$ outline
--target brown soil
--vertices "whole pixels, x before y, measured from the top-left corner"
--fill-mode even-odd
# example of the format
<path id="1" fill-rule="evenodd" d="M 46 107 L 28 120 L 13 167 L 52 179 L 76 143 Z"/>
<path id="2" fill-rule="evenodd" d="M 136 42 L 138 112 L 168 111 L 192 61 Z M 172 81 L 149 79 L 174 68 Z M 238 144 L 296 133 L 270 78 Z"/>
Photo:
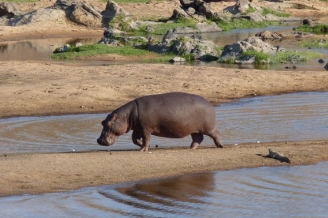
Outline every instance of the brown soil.
<path id="1" fill-rule="evenodd" d="M 257 95 L 273 95 L 292 92 L 315 91 L 328 91 L 328 72 L 278 71 L 244 70 L 211 67 L 156 64 L 135 64 L 100 66 L 83 66 L 65 65 L 42 62 L 1 62 L 0 64 L 0 82 L 1 88 L 0 103 L 0 117 L 108 112 L 128 101 L 140 96 L 173 91 L 182 91 L 202 95 L 214 104 L 230 101 L 235 99 Z M 268 148 L 284 153 L 291 159 L 292 165 L 317 163 L 328 159 L 328 141 L 297 142 L 238 145 L 227 145 L 222 149 L 202 147 L 196 150 L 180 149 L 154 149 L 149 153 L 141 153 L 134 151 L 79 153 L 44 154 L 0 154 L 0 161 L 0 196 L 16 195 L 17 194 L 53 192 L 112 183 L 212 170 L 225 170 L 245 167 L 278 166 L 288 164 L 260 156 L 268 154 Z M 71 24 L 50 24 L 45 22 L 21 27 L 0 27 L 0 41 L 16 40 L 30 38 L 102 35 L 103 29 L 89 29 Z M 169 1 L 165 2 L 151 2 L 147 4 L 122 4 L 123 7 L 135 17 L 169 16 L 179 1 Z M 35 4 L 23 4 L 26 10 L 52 5 L 54 2 L 42 0 Z M 327 9 L 326 4 L 318 0 L 312 2 L 324 14 Z M 222 8 L 234 4 L 230 2 L 213 3 L 213 7 Z M 94 2 L 100 7 L 105 7 L 105 3 Z"/>

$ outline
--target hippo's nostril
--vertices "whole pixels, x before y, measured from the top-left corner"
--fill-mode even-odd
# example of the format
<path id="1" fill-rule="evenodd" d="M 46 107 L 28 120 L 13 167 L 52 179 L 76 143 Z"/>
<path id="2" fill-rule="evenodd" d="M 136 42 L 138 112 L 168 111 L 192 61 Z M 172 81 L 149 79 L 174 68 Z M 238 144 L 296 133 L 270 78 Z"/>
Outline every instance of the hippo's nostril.
<path id="1" fill-rule="evenodd" d="M 100 146 L 102 143 L 100 138 L 98 138 L 97 141 L 97 142 Z"/>

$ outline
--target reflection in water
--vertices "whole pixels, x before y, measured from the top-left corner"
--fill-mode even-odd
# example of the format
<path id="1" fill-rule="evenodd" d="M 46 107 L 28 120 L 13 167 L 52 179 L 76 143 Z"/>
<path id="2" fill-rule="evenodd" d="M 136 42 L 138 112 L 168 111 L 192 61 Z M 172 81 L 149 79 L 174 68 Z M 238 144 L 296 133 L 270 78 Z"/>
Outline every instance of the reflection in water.
<path id="1" fill-rule="evenodd" d="M 324 140 L 327 140 L 328 126 L 328 92 L 321 93 L 317 92 L 302 93 L 250 98 L 241 100 L 233 103 L 225 104 L 216 107 L 217 125 L 221 132 L 222 138 L 224 144 L 230 144 L 261 141 L 261 142 L 276 141 Z M 102 127 L 100 123 L 106 116 L 106 114 L 86 114 L 82 115 L 53 116 L 47 117 L 25 117 L 5 119 L 0 119 L 0 153 L 33 152 L 68 152 L 73 149 L 77 151 L 100 150 L 109 149 L 113 150 L 124 149 L 138 149 L 138 147 L 131 142 L 131 131 L 127 134 L 120 136 L 116 141 L 114 145 L 107 147 L 97 145 L 96 140 L 99 137 Z M 160 147 L 167 147 L 178 146 L 188 148 L 192 138 L 188 136 L 182 139 L 175 139 L 163 138 L 151 136 L 151 148 L 154 148 L 156 144 Z M 212 139 L 206 136 L 201 145 L 214 145 Z"/>
<path id="2" fill-rule="evenodd" d="M 50 57 L 53 52 L 57 47 L 61 47 L 66 44 L 75 44 L 79 42 L 83 44 L 92 44 L 96 43 L 100 40 L 101 36 L 97 38 L 80 38 L 76 39 L 68 38 L 43 39 L 23 41 L 14 42 L 10 42 L 5 44 L 0 44 L 0 60 L 3 61 L 19 60 L 22 61 L 29 60 L 48 61 L 52 60 Z"/>
<path id="3" fill-rule="evenodd" d="M 326 206 L 328 202 L 328 177 L 328 161 L 316 165 L 304 166 L 244 169 L 187 175 L 162 179 L 158 179 L 107 186 L 87 188 L 72 192 L 38 195 L 29 195 L 0 198 L 0 203 L 2 207 L 0 211 L 0 217 L 44 217 L 45 213 L 47 217 L 223 217 L 326 217 Z"/>

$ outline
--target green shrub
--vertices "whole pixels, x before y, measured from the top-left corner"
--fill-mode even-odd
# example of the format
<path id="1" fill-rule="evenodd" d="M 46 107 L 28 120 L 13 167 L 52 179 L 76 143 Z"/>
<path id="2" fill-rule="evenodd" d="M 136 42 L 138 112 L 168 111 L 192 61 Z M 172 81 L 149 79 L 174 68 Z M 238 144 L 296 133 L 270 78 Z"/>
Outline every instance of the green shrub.
<path id="1" fill-rule="evenodd" d="M 262 14 L 264 16 L 268 14 L 272 14 L 278 17 L 289 17 L 290 15 L 290 14 L 282 12 L 280 12 L 266 8 L 264 8 Z"/>
<path id="2" fill-rule="evenodd" d="M 271 58 L 271 55 L 270 55 L 266 53 L 260 52 L 254 50 L 250 50 L 245 52 L 241 55 L 241 59 L 249 56 L 254 56 L 255 58 L 255 63 L 258 64 L 262 63 L 264 60 L 264 62 L 268 62 Z"/>
<path id="3" fill-rule="evenodd" d="M 324 40 L 320 40 L 321 39 L 317 40 L 310 40 L 304 41 L 298 44 L 303 47 L 318 48 L 323 48 L 328 49 L 328 41 Z"/>
<path id="4" fill-rule="evenodd" d="M 220 20 L 216 22 L 220 28 L 224 31 L 228 31 L 232 29 L 236 29 L 240 28 L 244 29 L 255 28 L 260 28 L 274 25 L 278 25 L 280 23 L 274 22 L 256 22 L 245 19 L 235 19 L 231 22 L 225 22 L 227 21 Z"/>
<path id="5" fill-rule="evenodd" d="M 320 24 L 316 25 L 312 27 L 308 25 L 303 25 L 295 29 L 296 31 L 305 32 L 309 32 L 317 34 L 324 34 L 328 33 L 328 25 L 324 24 Z"/>
<path id="6" fill-rule="evenodd" d="M 52 55 L 51 54 L 51 58 L 60 60 L 67 59 L 77 59 L 77 58 L 90 56 L 106 54 L 117 54 L 125 56 L 140 56 L 148 54 L 151 54 L 151 52 L 141 49 L 131 47 L 127 46 L 119 47 L 112 47 L 107 45 L 101 44 L 92 44 L 88 45 L 84 45 L 79 47 L 71 46 L 68 48 L 67 52 L 60 53 L 56 53 Z"/>

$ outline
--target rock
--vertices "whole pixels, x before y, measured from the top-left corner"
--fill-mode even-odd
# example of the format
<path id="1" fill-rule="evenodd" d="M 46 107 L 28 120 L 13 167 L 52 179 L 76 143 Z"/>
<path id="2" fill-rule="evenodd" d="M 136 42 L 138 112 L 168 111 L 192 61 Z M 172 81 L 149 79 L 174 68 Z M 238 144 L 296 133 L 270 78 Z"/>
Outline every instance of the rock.
<path id="1" fill-rule="evenodd" d="M 190 7 L 195 8 L 194 0 L 180 0 L 180 5 L 181 3 L 182 7 L 186 9 Z"/>
<path id="2" fill-rule="evenodd" d="M 4 17 L 3 16 L 9 19 L 10 18 L 14 17 L 15 15 L 16 10 L 17 12 L 17 8 L 15 4 L 14 3 L 6 2 L 0 2 L 0 17 Z"/>
<path id="3" fill-rule="evenodd" d="M 126 33 L 116 29 L 112 28 L 109 28 L 104 31 L 104 37 L 97 43 L 100 44 L 108 44 L 112 46 L 119 46 L 128 45 L 134 47 L 145 47 L 148 42 L 148 40 L 146 37 L 140 36 L 128 36 Z"/>
<path id="4" fill-rule="evenodd" d="M 255 62 L 255 57 L 253 56 L 247 56 L 245 57 L 240 60 L 236 60 L 235 63 L 238 64 L 243 64 L 241 65 L 248 64 L 254 64 Z"/>
<path id="5" fill-rule="evenodd" d="M 121 7 L 114 2 L 115 1 L 109 0 L 107 2 L 107 4 L 105 10 L 101 12 L 101 14 L 103 18 L 102 23 L 103 21 L 104 26 L 108 27 L 109 22 L 110 22 L 117 17 L 127 17 L 131 15 Z"/>
<path id="6" fill-rule="evenodd" d="M 320 59 L 317 61 L 321 64 L 325 63 L 326 62 L 322 59 Z"/>
<path id="7" fill-rule="evenodd" d="M 257 37 L 250 37 L 242 41 L 239 41 L 230 45 L 225 46 L 221 56 L 219 59 L 219 62 L 235 63 L 236 61 L 240 59 L 241 55 L 245 52 L 249 50 L 254 51 L 266 53 L 271 55 L 275 55 L 278 52 L 286 51 L 284 49 L 278 46 L 273 46 L 269 44 L 264 42 L 264 41 Z"/>
<path id="8" fill-rule="evenodd" d="M 171 20 L 176 20 L 180 18 L 190 18 L 193 16 L 189 14 L 186 11 L 179 7 L 177 9 L 176 7 L 173 11 L 173 12 L 172 16 L 168 19 Z"/>
<path id="9" fill-rule="evenodd" d="M 207 19 L 212 19 L 217 17 L 216 12 L 217 11 L 214 11 L 211 7 L 209 3 L 202 2 L 198 7 L 198 11 L 202 13 Z"/>
<path id="10" fill-rule="evenodd" d="M 217 24 L 213 22 L 209 24 L 210 23 L 202 22 L 203 23 L 199 23 L 196 25 L 196 29 L 200 30 L 198 31 L 202 33 L 217 32 L 221 32 L 222 30 L 221 28 L 217 26 Z"/>
<path id="11" fill-rule="evenodd" d="M 68 17 L 70 20 L 78 24 L 80 24 L 89 27 L 102 27 L 102 16 L 99 11 L 95 10 L 91 5 L 86 2 L 82 2 L 77 4 L 73 7 L 73 9 L 71 13 Z"/>
<path id="12" fill-rule="evenodd" d="M 183 63 L 187 61 L 184 59 L 184 58 L 176 56 L 177 57 L 175 57 L 168 62 L 175 63 Z"/>
<path id="13" fill-rule="evenodd" d="M 24 25 L 32 23 L 45 22 L 43 21 L 52 22 L 61 22 L 65 23 L 67 19 L 63 10 L 56 9 L 52 8 L 44 8 L 46 9 L 41 9 L 28 13 L 16 18 L 13 18 L 9 19 L 6 25 L 13 26 L 17 26 Z"/>
<path id="14" fill-rule="evenodd" d="M 328 72 L 328 62 L 324 67 Z"/>
<path id="15" fill-rule="evenodd" d="M 57 49 L 52 53 L 61 53 L 65 52 L 69 49 L 70 45 L 69 44 L 65 44 L 64 46 Z"/>
<path id="16" fill-rule="evenodd" d="M 209 41 L 200 36 L 196 35 L 194 35 L 190 37 L 187 36 L 179 38 L 175 40 L 172 48 L 172 52 L 175 54 L 182 55 L 186 55 L 190 54 L 194 56 L 196 60 L 197 59 L 203 60 L 207 59 L 212 56 L 217 57 L 218 55 L 216 48 L 218 46 L 211 41 Z"/>
<path id="17" fill-rule="evenodd" d="M 102 16 L 100 12 L 100 10 L 86 2 L 82 1 L 68 0 L 57 0 L 53 7 L 65 11 L 66 17 L 75 23 L 89 27 L 102 27 Z"/>
<path id="18" fill-rule="evenodd" d="M 260 37 L 263 40 L 269 40 L 267 39 L 274 40 L 278 40 L 283 39 L 283 36 L 280 34 L 275 32 L 273 33 L 269 31 L 265 31 L 261 32 L 255 34 L 256 37 Z"/>
<path id="19" fill-rule="evenodd" d="M 266 156 L 274 159 L 276 159 L 282 162 L 291 163 L 288 157 L 285 156 L 281 154 L 270 149 L 269 150 L 269 155 Z"/>
<path id="20" fill-rule="evenodd" d="M 236 10 L 237 8 L 238 13 L 246 13 L 246 12 L 249 8 L 250 2 L 247 0 L 237 0 L 235 6 Z"/>
<path id="21" fill-rule="evenodd" d="M 314 21 L 311 19 L 305 19 L 302 21 L 303 25 L 307 25 L 311 27 L 314 27 L 316 25 L 315 21 Z"/>

